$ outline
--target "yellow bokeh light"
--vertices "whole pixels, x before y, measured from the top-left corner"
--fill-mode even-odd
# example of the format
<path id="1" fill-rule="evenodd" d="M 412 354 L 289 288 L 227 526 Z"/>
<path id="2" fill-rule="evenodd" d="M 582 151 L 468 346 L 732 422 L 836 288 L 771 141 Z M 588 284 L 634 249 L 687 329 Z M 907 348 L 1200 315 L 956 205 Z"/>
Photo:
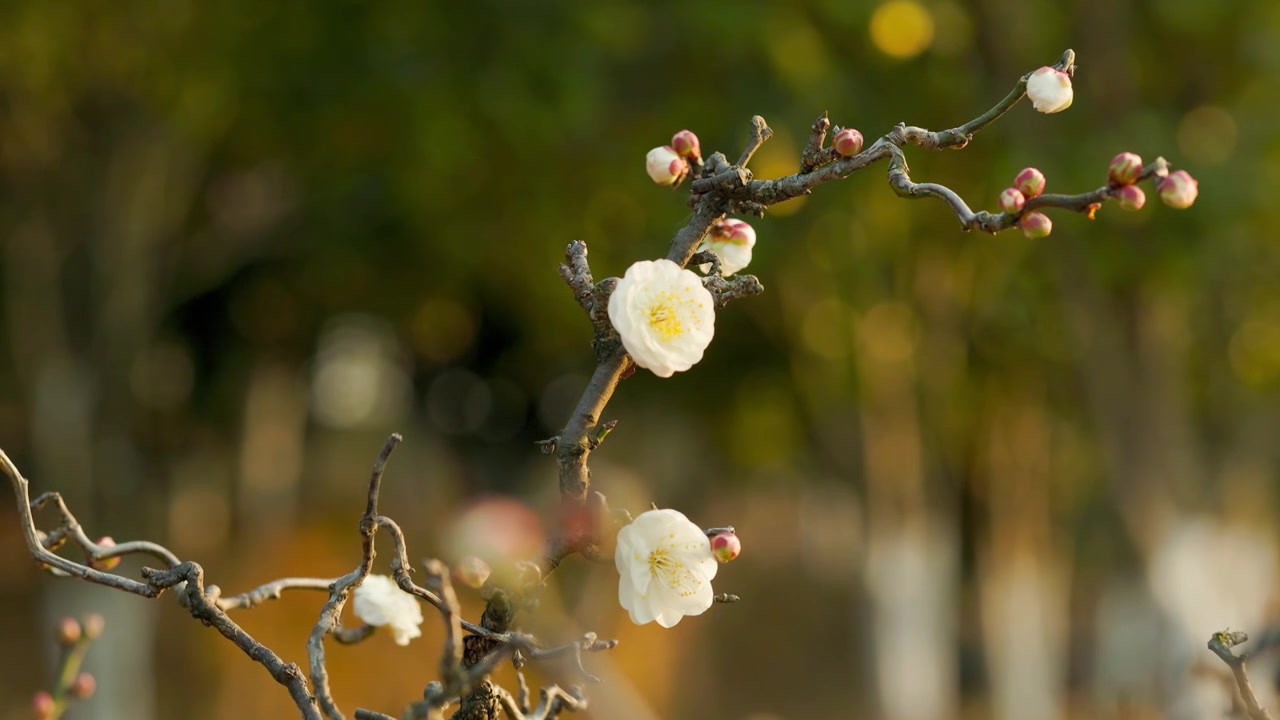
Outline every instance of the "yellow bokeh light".
<path id="1" fill-rule="evenodd" d="M 908 59 L 918 55 L 930 46 L 934 37 L 934 21 L 928 10 L 914 0 L 891 0 L 879 6 L 873 13 L 870 22 L 870 36 L 873 44 L 888 56 L 898 59 Z"/>

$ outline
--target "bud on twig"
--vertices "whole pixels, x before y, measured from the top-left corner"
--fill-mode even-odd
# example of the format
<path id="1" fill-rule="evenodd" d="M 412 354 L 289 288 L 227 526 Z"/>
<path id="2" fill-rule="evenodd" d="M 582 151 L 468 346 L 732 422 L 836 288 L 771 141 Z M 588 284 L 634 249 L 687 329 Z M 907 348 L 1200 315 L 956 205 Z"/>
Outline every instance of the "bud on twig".
<path id="1" fill-rule="evenodd" d="M 649 175 L 656 184 L 671 186 L 677 185 L 688 174 L 689 168 L 687 161 L 681 157 L 669 146 L 663 146 L 652 149 L 646 156 L 646 168 Z"/>
<path id="2" fill-rule="evenodd" d="M 76 677 L 67 690 L 69 696 L 78 699 L 86 699 L 92 696 L 96 688 L 96 681 L 93 675 L 86 672 L 82 672 Z"/>
<path id="3" fill-rule="evenodd" d="M 1010 187 L 1002 191 L 999 197 L 999 205 L 1002 211 L 1008 213 L 1017 213 L 1023 208 L 1025 201 L 1025 196 L 1018 189 Z"/>
<path id="4" fill-rule="evenodd" d="M 1030 212 L 1021 218 L 1018 223 L 1027 238 L 1036 239 L 1047 237 L 1052 232 L 1052 223 L 1049 217 L 1039 212 Z"/>
<path id="5" fill-rule="evenodd" d="M 843 157 L 850 157 L 857 154 L 862 150 L 864 142 L 864 138 L 858 130 L 851 128 L 844 128 L 837 133 L 833 138 L 832 145 L 836 152 Z"/>
<path id="6" fill-rule="evenodd" d="M 99 560 L 90 560 L 89 565 L 94 568 L 100 570 L 109 570 L 113 569 L 119 565 L 120 561 L 119 556 L 107 559 Z M 116 543 L 111 536 L 104 536 L 95 541 L 97 545 L 104 548 L 114 547 Z"/>
<path id="7" fill-rule="evenodd" d="M 1188 173 L 1184 170 L 1178 170 L 1172 172 L 1158 183 L 1158 189 L 1162 201 L 1168 206 L 1179 209 L 1184 209 L 1190 207 L 1198 197 L 1198 182 Z"/>
<path id="8" fill-rule="evenodd" d="M 1024 168 L 1014 179 L 1013 187 L 1020 192 L 1027 199 L 1031 199 L 1040 195 L 1045 190 L 1046 180 L 1043 174 L 1037 168 Z"/>
<path id="9" fill-rule="evenodd" d="M 103 632 L 105 625 L 105 619 L 101 614 L 95 613 L 90 613 L 84 617 L 82 623 L 84 635 L 87 639 L 92 640 L 97 639 Z"/>
<path id="10" fill-rule="evenodd" d="M 1113 195 L 1122 209 L 1135 211 L 1141 209 L 1145 203 L 1145 193 L 1138 185 L 1126 185 L 1114 190 Z"/>
<path id="11" fill-rule="evenodd" d="M 34 694 L 32 701 L 32 708 L 34 712 L 34 717 L 38 720 L 49 720 L 57 716 L 57 703 L 49 693 L 44 691 L 40 691 Z"/>
<path id="12" fill-rule="evenodd" d="M 692 132 L 686 129 L 677 133 L 673 136 L 671 146 L 675 153 L 684 158 L 700 159 L 700 144 L 696 135 Z"/>
<path id="13" fill-rule="evenodd" d="M 1070 77 L 1066 73 L 1049 66 L 1044 66 L 1033 72 L 1026 82 L 1026 92 L 1036 110 L 1043 113 L 1057 113 L 1070 107 L 1073 100 L 1073 90 Z"/>
<path id="14" fill-rule="evenodd" d="M 1143 165 L 1141 157 L 1133 153 L 1124 152 L 1115 156 L 1109 165 L 1108 176 L 1111 183 L 1120 186 L 1131 185 L 1137 180 L 1142 171 Z"/>
<path id="15" fill-rule="evenodd" d="M 55 635 L 57 641 L 59 645 L 66 647 L 73 645 L 79 640 L 82 634 L 82 628 L 80 623 L 72 617 L 65 617 L 59 623 Z"/>
<path id="16" fill-rule="evenodd" d="M 722 563 L 726 563 L 731 561 L 739 555 L 741 551 L 741 543 L 736 533 L 729 531 L 725 531 L 717 534 L 711 538 L 710 542 L 713 553 L 718 561 Z"/>

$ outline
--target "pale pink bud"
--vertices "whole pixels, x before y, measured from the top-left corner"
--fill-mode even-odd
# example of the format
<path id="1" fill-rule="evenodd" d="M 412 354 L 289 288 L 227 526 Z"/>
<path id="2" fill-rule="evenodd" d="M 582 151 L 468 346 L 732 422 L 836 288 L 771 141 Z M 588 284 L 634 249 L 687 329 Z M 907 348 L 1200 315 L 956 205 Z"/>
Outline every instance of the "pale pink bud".
<path id="1" fill-rule="evenodd" d="M 85 637 L 90 640 L 98 638 L 102 633 L 105 627 L 105 619 L 101 614 L 95 613 L 90 613 L 83 618 L 82 626 Z"/>
<path id="2" fill-rule="evenodd" d="M 737 535 L 733 532 L 720 532 L 710 539 L 712 551 L 718 561 L 722 563 L 726 563 L 738 557 L 741 551 L 741 542 Z"/>
<path id="3" fill-rule="evenodd" d="M 1113 194 L 1121 208 L 1127 210 L 1139 210 L 1145 205 L 1145 193 L 1138 185 L 1125 185 L 1115 190 Z"/>
<path id="4" fill-rule="evenodd" d="M 1042 213 L 1033 211 L 1025 215 L 1020 219 L 1018 224 L 1027 238 L 1036 239 L 1047 237 L 1052 232 L 1052 223 L 1049 217 Z"/>
<path id="5" fill-rule="evenodd" d="M 1013 187 L 1023 194 L 1024 198 L 1029 200 L 1038 196 L 1044 191 L 1046 183 L 1044 175 L 1037 168 L 1024 168 L 1014 179 Z"/>
<path id="6" fill-rule="evenodd" d="M 55 635 L 56 641 L 63 646 L 70 646 L 75 644 L 80 638 L 82 634 L 82 628 L 80 623 L 72 617 L 64 617 L 59 623 Z"/>
<path id="7" fill-rule="evenodd" d="M 48 720 L 57 716 L 57 703 L 49 693 L 44 691 L 40 691 L 35 693 L 32 699 L 32 706 L 34 713 L 34 717 L 38 720 Z"/>
<path id="8" fill-rule="evenodd" d="M 1115 156 L 1109 165 L 1108 174 L 1110 182 L 1114 185 L 1130 185 L 1136 182 L 1142 170 L 1143 164 L 1141 157 L 1133 153 L 1124 152 Z"/>
<path id="9" fill-rule="evenodd" d="M 1033 72 L 1026 82 L 1026 92 L 1036 110 L 1043 113 L 1056 113 L 1069 108 L 1073 100 L 1073 90 L 1070 77 L 1065 72 L 1046 66 Z"/>
<path id="10" fill-rule="evenodd" d="M 685 129 L 677 133 L 673 136 L 671 146 L 676 153 L 682 157 L 694 159 L 700 158 L 700 144 L 696 135 L 689 130 Z"/>
<path id="11" fill-rule="evenodd" d="M 646 156 L 646 168 L 649 175 L 656 184 L 669 186 L 678 184 L 690 170 L 687 161 L 681 157 L 669 146 L 662 146 L 652 149 Z"/>
<path id="12" fill-rule="evenodd" d="M 86 699 L 92 696 L 96 688 L 96 681 L 93 675 L 82 671 L 73 681 L 67 689 L 68 695 L 77 699 Z"/>
<path id="13" fill-rule="evenodd" d="M 832 145 L 838 154 L 844 157 L 850 157 L 857 154 L 862 150 L 864 142 L 864 138 L 858 130 L 851 128 L 844 128 L 834 135 Z"/>
<path id="14" fill-rule="evenodd" d="M 999 205 L 1002 211 L 1009 213 L 1017 213 L 1023 208 L 1025 201 L 1025 196 L 1018 189 L 1010 187 L 1002 191 L 999 197 Z"/>
<path id="15" fill-rule="evenodd" d="M 468 556 L 461 559 L 456 565 L 454 573 L 457 580 L 463 584 L 473 588 L 481 588 L 491 574 L 491 568 L 485 561 L 475 556 Z"/>
<path id="16" fill-rule="evenodd" d="M 1174 208 L 1183 209 L 1190 207 L 1198 197 L 1198 182 L 1188 173 L 1184 170 L 1178 170 L 1172 172 L 1158 183 L 1158 190 L 1162 201 L 1167 205 Z"/>
<path id="17" fill-rule="evenodd" d="M 89 563 L 90 567 L 101 570 L 111 570 L 120 564 L 120 557 L 114 557 L 109 559 L 97 560 L 91 560 Z M 104 548 L 114 547 L 116 544 L 112 537 L 108 536 L 104 536 L 95 541 L 97 545 Z"/>

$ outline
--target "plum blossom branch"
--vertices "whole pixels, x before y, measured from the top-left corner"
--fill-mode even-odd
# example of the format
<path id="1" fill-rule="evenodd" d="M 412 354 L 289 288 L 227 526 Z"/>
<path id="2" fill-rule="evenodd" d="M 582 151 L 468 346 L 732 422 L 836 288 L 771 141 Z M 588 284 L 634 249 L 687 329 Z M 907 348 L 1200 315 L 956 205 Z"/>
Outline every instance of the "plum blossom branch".
<path id="1" fill-rule="evenodd" d="M 1246 653 L 1237 654 L 1231 649 L 1247 641 L 1249 636 L 1243 632 L 1224 631 L 1213 634 L 1208 642 L 1207 647 L 1226 664 L 1234 676 L 1239 693 L 1244 702 L 1247 717 L 1251 720 L 1271 720 L 1271 715 L 1259 702 L 1253 690 L 1245 668 Z"/>

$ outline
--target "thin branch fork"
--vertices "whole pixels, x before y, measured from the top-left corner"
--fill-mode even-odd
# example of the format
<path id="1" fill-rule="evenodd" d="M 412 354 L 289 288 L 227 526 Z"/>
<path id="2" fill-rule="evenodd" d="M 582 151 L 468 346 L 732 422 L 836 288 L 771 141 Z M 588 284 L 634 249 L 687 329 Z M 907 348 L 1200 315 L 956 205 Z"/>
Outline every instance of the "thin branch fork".
<path id="1" fill-rule="evenodd" d="M 1247 641 L 1249 636 L 1243 632 L 1224 631 L 1213 634 L 1207 643 L 1208 649 L 1220 658 L 1232 672 L 1249 720 L 1273 720 L 1270 714 L 1259 702 L 1250 683 L 1245 667 L 1246 653 L 1237 654 L 1231 649 Z"/>

